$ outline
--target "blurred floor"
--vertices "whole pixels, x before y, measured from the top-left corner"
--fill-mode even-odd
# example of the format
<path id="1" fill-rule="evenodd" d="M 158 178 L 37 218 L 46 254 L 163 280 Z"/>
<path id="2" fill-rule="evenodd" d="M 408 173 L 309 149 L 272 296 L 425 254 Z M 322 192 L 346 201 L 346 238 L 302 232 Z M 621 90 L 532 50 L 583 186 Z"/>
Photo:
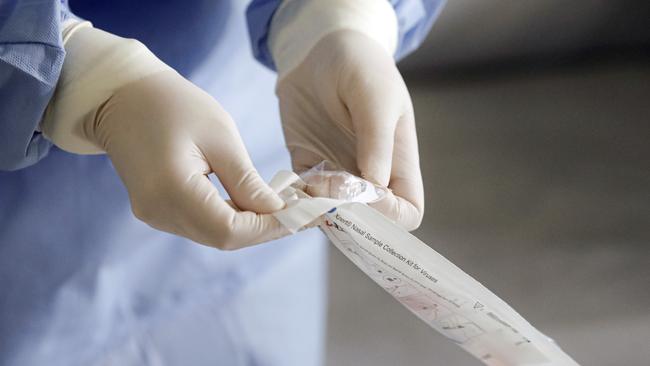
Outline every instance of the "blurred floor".
<path id="1" fill-rule="evenodd" d="M 425 220 L 416 235 L 502 297 L 533 324 L 553 338 L 582 365 L 650 365 L 650 66 L 621 63 L 614 65 L 523 74 L 516 76 L 451 82 L 407 74 L 416 112 L 427 203 Z M 411 315 L 332 248 L 330 256 L 330 292 L 327 364 L 332 366 L 433 365 L 479 365 L 476 361 Z"/>

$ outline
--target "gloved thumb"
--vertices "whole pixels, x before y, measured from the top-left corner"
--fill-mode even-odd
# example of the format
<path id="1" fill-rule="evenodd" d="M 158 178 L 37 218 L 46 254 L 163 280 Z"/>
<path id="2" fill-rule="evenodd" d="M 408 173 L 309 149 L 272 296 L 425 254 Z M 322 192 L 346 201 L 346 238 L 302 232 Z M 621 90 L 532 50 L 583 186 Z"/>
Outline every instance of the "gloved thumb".
<path id="1" fill-rule="evenodd" d="M 220 141 L 204 144 L 206 155 L 212 169 L 217 176 L 237 208 L 243 211 L 249 211 L 262 214 L 274 212 L 283 208 L 285 203 L 266 183 L 261 177 L 252 162 L 237 130 L 233 128 L 222 131 Z M 230 118 L 228 115 L 223 118 Z"/>
<path id="2" fill-rule="evenodd" d="M 399 110 L 394 102 L 393 96 L 379 87 L 367 90 L 363 93 L 358 93 L 348 101 L 347 105 L 351 115 L 352 123 L 357 139 L 356 151 L 357 155 L 357 165 L 362 177 L 376 184 L 387 187 L 390 181 L 396 124 L 399 117 Z"/>
<path id="3" fill-rule="evenodd" d="M 283 208 L 285 204 L 283 200 L 275 193 L 261 177 L 251 163 L 247 163 L 237 166 L 233 166 L 229 172 L 217 175 L 236 206 L 241 210 L 246 211 L 250 211 L 263 214 L 277 211 Z"/>

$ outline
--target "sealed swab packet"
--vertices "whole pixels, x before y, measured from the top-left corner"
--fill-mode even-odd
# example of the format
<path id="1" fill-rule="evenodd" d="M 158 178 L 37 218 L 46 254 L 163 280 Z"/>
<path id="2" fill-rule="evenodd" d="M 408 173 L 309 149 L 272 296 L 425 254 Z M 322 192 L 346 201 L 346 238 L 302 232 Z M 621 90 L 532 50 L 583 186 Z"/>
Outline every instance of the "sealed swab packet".
<path id="1" fill-rule="evenodd" d="M 280 171 L 269 184 L 287 204 L 286 208 L 273 215 L 293 233 L 306 226 L 316 224 L 339 250 L 368 276 L 423 321 L 487 365 L 494 366 L 537 365 L 579 365 L 563 351 L 558 345 L 531 325 L 504 301 L 427 245 L 366 204 L 379 200 L 384 196 L 386 190 L 346 172 L 328 170 L 321 164 L 299 176 L 289 171 Z"/>

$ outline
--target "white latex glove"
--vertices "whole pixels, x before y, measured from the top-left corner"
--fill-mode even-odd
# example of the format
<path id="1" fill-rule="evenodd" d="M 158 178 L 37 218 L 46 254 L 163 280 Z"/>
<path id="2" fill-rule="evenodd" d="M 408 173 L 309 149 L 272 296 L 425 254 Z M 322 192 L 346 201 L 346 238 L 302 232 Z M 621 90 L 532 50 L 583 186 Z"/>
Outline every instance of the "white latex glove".
<path id="1" fill-rule="evenodd" d="M 284 203 L 259 176 L 249 157 L 232 119 L 212 97 L 160 62 L 140 43 L 123 39 L 92 28 L 78 30 L 66 44 L 67 56 L 61 80 L 42 125 L 43 132 L 56 144 L 66 150 L 79 153 L 107 152 L 128 191 L 133 211 L 138 218 L 155 228 L 186 237 L 197 242 L 223 249 L 235 249 L 277 238 L 288 233 L 270 213 L 283 208 Z M 226 202 L 206 176 L 215 172 L 232 199 L 232 203 Z M 143 72 L 132 72 L 140 65 L 149 65 Z"/>
<path id="2" fill-rule="evenodd" d="M 413 109 L 409 93 L 390 53 L 380 44 L 363 33 L 353 30 L 339 30 L 327 34 L 318 41 L 297 66 L 280 78 L 277 85 L 282 121 L 286 141 L 295 171 L 303 171 L 324 160 L 330 161 L 352 173 L 391 190 L 385 199 L 371 205 L 408 230 L 416 229 L 421 222 L 424 208 L 423 186 L 419 162 L 417 141 Z"/>

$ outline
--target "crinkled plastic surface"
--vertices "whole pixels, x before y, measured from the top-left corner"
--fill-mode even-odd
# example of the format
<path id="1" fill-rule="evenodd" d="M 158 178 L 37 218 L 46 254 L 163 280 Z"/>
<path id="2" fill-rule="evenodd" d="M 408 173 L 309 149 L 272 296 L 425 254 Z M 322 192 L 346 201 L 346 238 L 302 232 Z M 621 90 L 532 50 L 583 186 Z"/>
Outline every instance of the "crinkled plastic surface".
<path id="1" fill-rule="evenodd" d="M 308 225 L 321 215 L 345 202 L 371 203 L 382 199 L 386 193 L 386 189 L 375 185 L 359 177 L 344 171 L 336 170 L 327 162 L 323 162 L 297 176 L 294 172 L 283 171 L 278 173 L 269 184 L 288 205 L 285 209 L 273 215 L 288 229 L 293 233 Z"/>
<path id="2" fill-rule="evenodd" d="M 321 162 L 321 163 L 299 175 L 305 186 L 305 192 L 313 197 L 322 197 L 340 200 L 348 202 L 372 203 L 380 200 L 386 195 L 386 189 L 382 187 L 377 186 L 370 182 L 345 171 L 338 170 L 331 164 L 327 162 Z"/>

